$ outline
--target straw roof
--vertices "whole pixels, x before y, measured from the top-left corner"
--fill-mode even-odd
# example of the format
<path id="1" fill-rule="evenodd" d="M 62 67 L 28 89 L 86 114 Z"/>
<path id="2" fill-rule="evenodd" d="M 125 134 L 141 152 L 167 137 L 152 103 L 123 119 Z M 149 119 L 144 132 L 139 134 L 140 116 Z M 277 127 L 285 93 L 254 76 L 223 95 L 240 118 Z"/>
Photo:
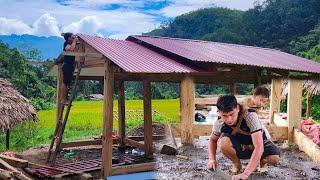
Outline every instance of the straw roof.
<path id="1" fill-rule="evenodd" d="M 0 131 L 3 131 L 10 128 L 15 125 L 22 123 L 23 121 L 32 120 L 34 121 L 38 119 L 36 115 L 36 112 L 34 108 L 29 102 L 29 100 L 20 94 L 13 86 L 10 82 L 5 79 L 1 78 L 0 79 Z"/>
<path id="2" fill-rule="evenodd" d="M 307 80 L 303 81 L 303 88 L 307 91 L 305 92 L 311 95 L 319 95 L 320 93 L 320 80 Z M 281 90 L 281 94 L 282 96 L 286 96 L 288 92 L 288 79 L 284 79 L 280 82 L 282 83 Z"/>

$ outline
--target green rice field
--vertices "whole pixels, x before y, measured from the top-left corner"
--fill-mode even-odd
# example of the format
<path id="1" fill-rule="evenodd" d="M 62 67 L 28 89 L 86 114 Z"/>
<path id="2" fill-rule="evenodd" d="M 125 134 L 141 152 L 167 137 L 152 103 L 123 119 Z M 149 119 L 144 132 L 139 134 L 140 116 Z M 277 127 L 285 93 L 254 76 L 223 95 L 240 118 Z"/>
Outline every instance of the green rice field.
<path id="1" fill-rule="evenodd" d="M 70 113 L 66 129 L 64 135 L 64 140 L 67 141 L 78 139 L 83 139 L 101 135 L 103 121 L 102 117 L 103 107 L 103 101 L 75 101 Z M 26 122 L 13 128 L 11 132 L 11 142 L 10 151 L 22 151 L 30 147 L 38 147 L 47 144 L 49 144 L 54 132 L 55 126 L 55 121 L 56 109 L 49 110 L 38 111 L 39 122 Z M 164 100 L 152 100 L 152 110 L 158 112 L 153 114 L 153 121 L 158 122 L 177 122 L 179 119 L 179 108 L 180 104 L 179 99 L 169 99 Z M 142 124 L 143 112 L 143 104 L 142 100 L 126 100 L 126 127 L 128 131 L 134 127 Z M 116 131 L 118 126 L 117 117 L 117 110 L 118 106 L 117 101 L 114 101 L 114 130 Z M 0 151 L 5 151 L 5 133 L 0 133 Z"/>

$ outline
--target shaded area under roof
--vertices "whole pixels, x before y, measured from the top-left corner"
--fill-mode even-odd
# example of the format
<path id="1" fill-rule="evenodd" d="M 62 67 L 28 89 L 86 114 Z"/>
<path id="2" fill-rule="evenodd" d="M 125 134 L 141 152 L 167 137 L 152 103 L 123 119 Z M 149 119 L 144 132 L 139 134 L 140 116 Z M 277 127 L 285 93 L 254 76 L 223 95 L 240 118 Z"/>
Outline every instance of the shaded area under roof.
<path id="1" fill-rule="evenodd" d="M 0 131 L 5 131 L 3 130 L 9 129 L 13 126 L 21 123 L 28 120 L 37 120 L 36 112 L 32 105 L 30 104 L 28 99 L 23 96 L 16 90 L 15 89 L 11 83 L 5 79 L 1 78 L 0 79 Z"/>
<path id="2" fill-rule="evenodd" d="M 132 41 L 139 43 L 143 42 L 179 56 L 197 62 L 208 62 L 239 65 L 246 65 L 267 68 L 272 68 L 313 73 L 320 73 L 320 63 L 296 56 L 277 50 L 249 46 L 230 44 L 213 42 L 194 40 L 173 38 L 135 35 L 137 36 L 130 36 L 126 39 Z"/>

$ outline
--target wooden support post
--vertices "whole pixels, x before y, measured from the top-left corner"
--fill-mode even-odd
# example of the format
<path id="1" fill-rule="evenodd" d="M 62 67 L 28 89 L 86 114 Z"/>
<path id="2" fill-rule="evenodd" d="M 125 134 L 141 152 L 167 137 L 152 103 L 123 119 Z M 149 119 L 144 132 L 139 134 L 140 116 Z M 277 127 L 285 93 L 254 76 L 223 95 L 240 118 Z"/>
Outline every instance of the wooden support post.
<path id="1" fill-rule="evenodd" d="M 124 81 L 119 81 L 119 85 L 118 98 L 118 119 L 119 125 L 118 123 L 119 129 L 120 147 L 124 148 L 125 146 L 125 141 L 124 143 L 125 135 L 125 94 Z"/>
<path id="2" fill-rule="evenodd" d="M 195 98 L 195 89 L 194 82 L 192 78 L 188 76 L 187 76 L 182 79 L 180 86 L 180 109 L 181 129 L 181 140 L 182 144 L 193 144 L 193 129 L 195 110 L 195 106 L 194 102 Z"/>
<path id="3" fill-rule="evenodd" d="M 254 88 L 261 86 L 262 82 L 261 84 L 261 72 L 260 71 L 256 71 L 256 82 L 254 84 Z"/>
<path id="4" fill-rule="evenodd" d="M 105 65 L 104 86 L 104 99 L 103 120 L 103 126 L 102 147 L 102 171 L 103 179 L 108 176 L 112 175 L 112 146 L 113 142 L 112 141 L 113 119 L 113 104 L 114 82 L 114 75 L 111 63 L 110 61 L 106 61 Z"/>
<path id="5" fill-rule="evenodd" d="M 59 102 L 61 102 L 63 97 L 62 96 L 64 93 L 62 91 L 63 76 L 62 71 L 62 64 L 60 64 L 62 63 L 58 64 L 57 83 L 57 87 L 56 102 L 56 108 L 57 106 L 56 113 L 56 122 L 57 124 L 60 118 L 60 115 L 63 107 L 61 103 Z"/>
<path id="6" fill-rule="evenodd" d="M 306 117 L 309 118 L 311 114 L 311 110 L 313 105 L 313 97 L 312 93 L 307 92 L 307 104 Z"/>
<path id="7" fill-rule="evenodd" d="M 151 83 L 148 81 L 143 81 L 143 96 L 144 114 L 144 140 L 146 157 L 150 159 L 153 155 L 152 148 L 152 116 L 151 97 Z"/>
<path id="8" fill-rule="evenodd" d="M 10 129 L 7 129 L 6 132 L 6 150 L 9 150 L 10 146 Z"/>
<path id="9" fill-rule="evenodd" d="M 269 122 L 270 124 L 274 124 L 274 115 L 275 113 L 280 111 L 281 92 L 281 80 L 279 79 L 272 79 L 271 88 L 270 108 L 269 115 Z"/>
<path id="10" fill-rule="evenodd" d="M 290 79 L 288 83 L 288 96 L 287 105 L 288 133 L 288 143 L 292 143 L 294 142 L 293 139 L 294 128 L 296 128 L 299 130 L 300 130 L 300 126 L 302 102 L 302 84 L 300 80 L 298 80 Z"/>
<path id="11" fill-rule="evenodd" d="M 232 83 L 230 86 L 230 91 L 232 95 L 236 95 L 237 93 L 237 88 L 236 83 Z"/>

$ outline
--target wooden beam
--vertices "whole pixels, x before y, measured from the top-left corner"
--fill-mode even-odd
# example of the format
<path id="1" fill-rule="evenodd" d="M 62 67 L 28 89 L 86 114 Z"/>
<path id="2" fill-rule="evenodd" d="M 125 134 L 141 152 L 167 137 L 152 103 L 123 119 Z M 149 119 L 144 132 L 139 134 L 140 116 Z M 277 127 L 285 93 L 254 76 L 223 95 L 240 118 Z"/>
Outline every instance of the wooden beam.
<path id="1" fill-rule="evenodd" d="M 61 148 L 82 147 L 81 146 L 99 145 L 102 145 L 102 140 L 100 139 L 94 139 L 90 140 L 80 140 L 76 141 L 64 142 L 61 144 Z M 144 141 L 144 136 L 128 136 L 127 138 L 131 140 L 138 141 Z M 165 139 L 165 136 L 161 135 L 153 135 L 153 140 L 161 140 Z M 121 142 L 120 138 L 116 138 L 118 139 L 113 139 L 113 144 L 117 144 Z M 125 144 L 125 139 L 124 142 Z"/>
<path id="2" fill-rule="evenodd" d="M 27 168 L 28 166 L 29 165 L 27 160 L 19 159 L 20 158 L 11 157 L 3 155 L 0 155 L 0 158 L 5 161 L 9 164 L 14 167 L 21 168 Z"/>
<path id="3" fill-rule="evenodd" d="M 25 175 L 20 171 L 18 170 L 14 167 L 9 164 L 5 161 L 0 158 L 0 164 L 9 170 L 13 172 L 14 172 L 14 177 L 16 177 L 20 179 L 27 180 L 31 180 L 31 178 L 30 178 Z"/>
<path id="4" fill-rule="evenodd" d="M 128 139 L 126 137 L 125 142 L 125 143 L 137 148 L 139 148 L 141 150 L 145 151 L 146 149 L 146 148 L 145 144 L 139 142 L 134 140 Z"/>
<path id="5" fill-rule="evenodd" d="M 99 58 L 101 59 L 91 60 L 87 60 L 87 59 L 85 60 L 83 68 L 98 67 L 104 67 L 104 64 L 106 60 L 105 58 Z"/>
<path id="6" fill-rule="evenodd" d="M 137 141 L 144 141 L 144 136 L 128 136 L 128 140 L 129 139 Z M 152 138 L 154 140 L 162 140 L 166 138 L 164 135 L 153 135 Z"/>
<path id="7" fill-rule="evenodd" d="M 65 56 L 69 56 L 88 57 L 101 58 L 105 57 L 101 54 L 99 53 L 89 53 L 79 52 L 63 51 L 61 54 Z"/>
<path id="8" fill-rule="evenodd" d="M 182 144 L 193 144 L 193 129 L 195 110 L 195 106 L 194 102 L 195 96 L 195 88 L 193 79 L 189 76 L 185 76 L 182 80 L 180 86 L 180 109 L 181 129 L 181 140 Z"/>
<path id="9" fill-rule="evenodd" d="M 112 65 L 110 61 L 107 61 L 105 64 L 104 86 L 104 98 L 103 119 L 103 125 L 102 146 L 102 171 L 103 177 L 111 176 L 112 172 L 112 146 L 113 142 L 112 138 L 113 122 L 113 105 L 114 83 L 114 76 L 112 68 Z"/>
<path id="10" fill-rule="evenodd" d="M 230 90 L 231 94 L 235 96 L 237 93 L 237 88 L 236 83 L 232 83 L 231 85 L 230 83 Z"/>
<path id="11" fill-rule="evenodd" d="M 299 80 L 297 80 L 289 79 L 288 86 L 288 92 L 287 109 L 288 129 L 288 143 L 293 143 L 293 132 L 294 128 L 300 129 L 301 114 L 302 108 L 302 82 Z"/>
<path id="12" fill-rule="evenodd" d="M 311 114 L 311 110 L 313 105 L 313 97 L 312 93 L 307 92 L 307 104 L 306 117 L 309 118 Z"/>
<path id="13" fill-rule="evenodd" d="M 281 94 L 281 79 L 272 79 L 271 88 L 270 108 L 269 115 L 269 122 L 270 124 L 274 124 L 274 114 L 278 112 L 280 112 L 280 108 Z"/>
<path id="14" fill-rule="evenodd" d="M 319 146 L 312 141 L 312 140 L 307 137 L 300 131 L 296 129 L 294 129 L 294 133 L 293 134 L 294 138 L 294 142 L 298 145 L 299 149 L 309 155 L 312 160 L 319 165 L 320 165 L 320 146 Z"/>
<path id="15" fill-rule="evenodd" d="M 6 132 L 6 150 L 9 150 L 10 146 L 10 129 L 7 129 Z"/>
<path id="16" fill-rule="evenodd" d="M 287 140 L 288 138 L 288 127 L 281 126 L 281 127 L 273 125 L 266 125 L 265 127 L 269 132 L 273 140 Z M 212 131 L 212 125 L 193 124 L 193 133 L 195 137 L 204 136 L 210 136 L 210 135 Z M 181 126 L 180 124 L 176 124 L 172 126 L 173 133 L 175 137 L 181 137 Z"/>
<path id="17" fill-rule="evenodd" d="M 153 156 L 152 147 L 152 115 L 151 96 L 151 85 L 150 81 L 143 81 L 143 96 L 144 114 L 144 137 L 146 156 L 147 158 L 151 158 Z"/>
<path id="18" fill-rule="evenodd" d="M 288 120 L 283 119 L 278 113 L 274 113 L 273 123 L 277 126 L 284 126 L 288 127 Z"/>
<path id="19" fill-rule="evenodd" d="M 252 83 L 256 82 L 256 77 L 253 73 L 253 75 L 247 74 L 243 72 L 242 73 L 236 72 L 210 72 L 206 73 L 204 72 L 202 73 L 193 73 L 189 74 L 193 79 L 195 83 L 210 83 L 219 84 L 242 83 Z M 115 79 L 117 80 L 134 81 L 142 81 L 146 80 L 154 82 L 180 82 L 184 77 L 185 76 L 181 73 L 137 73 L 121 72 L 117 72 L 119 73 L 115 73 Z M 270 77 L 261 77 L 262 84 L 263 83 L 268 83 L 271 81 Z"/>
<path id="20" fill-rule="evenodd" d="M 114 167 L 112 168 L 113 172 L 112 175 L 124 174 L 138 172 L 147 171 L 151 171 L 155 169 L 156 167 L 156 162 L 148 162 L 150 163 L 145 163 L 130 165 L 120 166 Z"/>
<path id="21" fill-rule="evenodd" d="M 120 145 L 123 149 L 125 146 L 125 141 L 124 143 L 125 135 L 125 92 L 124 81 L 118 81 L 119 90 L 118 91 L 118 119 L 119 133 Z"/>
<path id="22" fill-rule="evenodd" d="M 62 71 L 62 64 L 58 64 L 57 67 L 58 65 L 57 81 L 57 86 L 56 103 L 56 108 L 57 106 L 56 113 L 56 122 L 57 124 L 60 118 L 61 112 L 62 110 L 63 112 L 63 106 L 60 102 L 62 101 L 63 97 L 62 97 L 64 93 L 62 91 L 63 76 Z"/>
<path id="23" fill-rule="evenodd" d="M 82 146 L 97 145 L 101 145 L 102 143 L 100 139 L 95 139 L 97 140 L 84 140 L 76 141 L 68 142 L 64 142 L 61 144 L 61 148 L 79 147 Z"/>

